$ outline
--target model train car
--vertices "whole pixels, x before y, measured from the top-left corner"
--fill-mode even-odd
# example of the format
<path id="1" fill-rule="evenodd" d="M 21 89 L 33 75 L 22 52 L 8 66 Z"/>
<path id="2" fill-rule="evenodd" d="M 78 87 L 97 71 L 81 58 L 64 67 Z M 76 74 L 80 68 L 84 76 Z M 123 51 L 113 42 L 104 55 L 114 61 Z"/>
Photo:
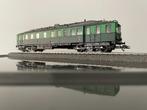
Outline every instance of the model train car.
<path id="1" fill-rule="evenodd" d="M 76 49 L 79 52 L 95 51 L 110 52 L 115 49 L 118 48 L 122 49 L 126 49 L 130 48 L 123 42 L 122 43 L 121 30 L 121 25 L 117 22 L 119 21 L 107 21 L 103 20 L 99 21 L 94 21 L 92 20 L 88 21 L 84 20 L 83 22 L 79 22 L 75 23 L 61 25 L 57 24 L 53 26 L 49 27 L 42 28 L 33 30 L 18 34 L 17 37 L 17 48 L 22 51 L 25 52 L 33 51 L 38 52 L 36 51 L 41 51 L 41 52 L 47 49 L 64 48 L 72 49 Z"/>

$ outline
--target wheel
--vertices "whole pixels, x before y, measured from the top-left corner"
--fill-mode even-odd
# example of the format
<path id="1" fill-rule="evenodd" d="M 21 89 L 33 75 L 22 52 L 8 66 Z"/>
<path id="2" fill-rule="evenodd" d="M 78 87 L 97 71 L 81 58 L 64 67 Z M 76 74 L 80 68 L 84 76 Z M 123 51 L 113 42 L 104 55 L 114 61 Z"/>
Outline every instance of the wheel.
<path id="1" fill-rule="evenodd" d="M 34 46 L 31 48 L 33 51 L 33 52 L 37 52 L 37 48 L 38 47 Z"/>
<path id="2" fill-rule="evenodd" d="M 37 52 L 37 50 L 33 50 L 33 52 Z"/>
<path id="3" fill-rule="evenodd" d="M 106 47 L 104 45 L 102 49 L 101 47 L 101 52 L 105 52 L 106 51 Z"/>
<path id="4" fill-rule="evenodd" d="M 78 49 L 77 52 L 87 52 L 87 50 L 83 49 Z"/>
<path id="5" fill-rule="evenodd" d="M 94 52 L 97 52 L 101 50 L 94 48 L 93 49 L 92 51 Z"/>
<path id="6" fill-rule="evenodd" d="M 23 48 L 22 52 L 30 52 L 28 50 L 24 49 Z"/>
<path id="7" fill-rule="evenodd" d="M 44 50 L 44 49 L 40 49 L 36 51 L 43 52 Z"/>
<path id="8" fill-rule="evenodd" d="M 81 52 L 82 51 L 78 49 L 77 52 Z"/>
<path id="9" fill-rule="evenodd" d="M 26 50 L 21 50 L 22 52 L 26 52 Z"/>
<path id="10" fill-rule="evenodd" d="M 112 49 L 109 49 L 105 52 L 111 53 L 112 51 Z"/>
<path id="11" fill-rule="evenodd" d="M 103 47 L 101 50 L 101 52 L 111 53 L 112 52 L 112 48 L 104 46 Z"/>
<path id="12" fill-rule="evenodd" d="M 81 49 L 78 49 L 77 52 L 85 52 Z"/>
<path id="13" fill-rule="evenodd" d="M 45 50 L 40 50 L 40 52 L 43 52 Z"/>

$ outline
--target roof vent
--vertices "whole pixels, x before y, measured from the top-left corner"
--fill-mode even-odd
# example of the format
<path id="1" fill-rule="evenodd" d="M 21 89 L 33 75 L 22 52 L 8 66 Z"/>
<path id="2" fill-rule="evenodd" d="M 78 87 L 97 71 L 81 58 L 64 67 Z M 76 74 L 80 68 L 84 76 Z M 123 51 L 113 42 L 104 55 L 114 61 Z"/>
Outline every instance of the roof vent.
<path id="1" fill-rule="evenodd" d="M 60 24 L 56 24 L 53 26 L 58 27 L 60 26 Z"/>

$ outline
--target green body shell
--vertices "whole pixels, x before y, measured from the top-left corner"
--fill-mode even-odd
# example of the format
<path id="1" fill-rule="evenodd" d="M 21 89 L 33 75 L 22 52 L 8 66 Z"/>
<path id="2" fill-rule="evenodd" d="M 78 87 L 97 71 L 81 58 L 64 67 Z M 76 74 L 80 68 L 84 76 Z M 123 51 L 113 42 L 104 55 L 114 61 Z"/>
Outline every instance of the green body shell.
<path id="1" fill-rule="evenodd" d="M 88 22 L 75 23 L 73 24 L 61 25 L 50 27 L 39 29 L 34 30 L 21 33 L 17 35 L 17 46 L 23 46 L 21 45 L 28 46 L 32 46 L 37 45 L 35 46 L 42 45 L 50 45 L 48 44 L 57 45 L 69 45 L 83 43 L 99 43 L 108 42 L 112 42 L 115 44 L 116 44 L 122 41 L 121 34 L 121 32 L 119 32 L 119 28 L 120 26 L 117 21 L 96 21 L 90 22 L 92 21 L 86 21 Z"/>

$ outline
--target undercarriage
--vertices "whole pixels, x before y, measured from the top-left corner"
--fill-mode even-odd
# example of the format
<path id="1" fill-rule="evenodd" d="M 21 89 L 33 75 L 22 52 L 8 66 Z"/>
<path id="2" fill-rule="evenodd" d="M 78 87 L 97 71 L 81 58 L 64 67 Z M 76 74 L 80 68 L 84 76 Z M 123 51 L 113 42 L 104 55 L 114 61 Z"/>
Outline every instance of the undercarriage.
<path id="1" fill-rule="evenodd" d="M 117 44 L 110 42 L 105 42 L 101 43 L 81 43 L 74 45 L 71 44 L 67 45 L 60 45 L 62 44 L 58 45 L 57 44 L 55 45 L 48 45 L 50 46 L 46 45 L 21 45 L 17 46 L 19 50 L 23 51 L 24 52 L 28 52 L 32 51 L 37 52 L 42 52 L 47 49 L 54 49 L 59 48 L 74 49 L 78 51 L 76 52 L 97 52 L 99 51 L 109 53 L 113 51 L 111 50 L 118 49 L 122 49 L 124 51 L 125 49 L 129 49 L 129 46 L 125 45 L 125 43 L 121 43 Z"/>

